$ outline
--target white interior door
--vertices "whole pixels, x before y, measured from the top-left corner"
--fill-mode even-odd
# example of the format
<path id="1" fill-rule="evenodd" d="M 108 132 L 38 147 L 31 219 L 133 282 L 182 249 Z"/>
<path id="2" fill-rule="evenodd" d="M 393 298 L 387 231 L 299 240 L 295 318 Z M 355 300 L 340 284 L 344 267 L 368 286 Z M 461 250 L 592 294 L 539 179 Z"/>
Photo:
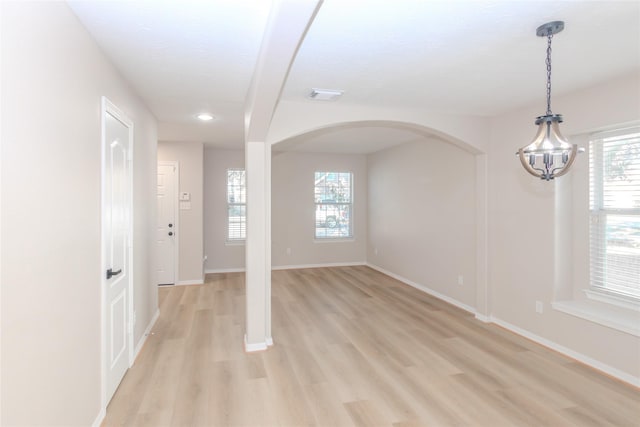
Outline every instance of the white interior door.
<path id="1" fill-rule="evenodd" d="M 157 229 L 157 252 L 158 256 L 157 279 L 158 284 L 176 284 L 177 262 L 177 225 L 176 221 L 177 193 L 178 188 L 177 181 L 178 174 L 176 162 L 160 162 L 158 166 L 157 189 L 157 216 L 158 220 Z"/>
<path id="2" fill-rule="evenodd" d="M 132 307 L 131 276 L 131 246 L 130 242 L 131 230 L 131 173 L 132 123 L 112 104 L 104 98 L 103 115 L 103 237 L 103 366 L 106 404 L 111 398 L 128 368 L 130 364 L 132 341 L 130 320 Z"/>

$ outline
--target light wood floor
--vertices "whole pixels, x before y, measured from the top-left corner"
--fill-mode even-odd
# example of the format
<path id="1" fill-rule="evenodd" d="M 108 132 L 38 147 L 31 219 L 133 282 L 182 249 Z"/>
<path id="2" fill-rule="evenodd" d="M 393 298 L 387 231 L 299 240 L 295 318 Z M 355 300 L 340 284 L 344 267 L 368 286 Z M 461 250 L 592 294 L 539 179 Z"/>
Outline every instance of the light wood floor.
<path id="1" fill-rule="evenodd" d="M 161 316 L 134 366 L 128 372 L 108 408 L 104 425 L 164 426 L 282 425 L 357 426 L 393 425 L 546 426 L 640 426 L 640 391 L 493 325 L 482 324 L 467 313 L 363 266 L 336 268 L 277 271 L 273 273 L 273 337 L 276 345 L 268 351 L 250 354 L 243 353 L 244 274 L 209 274 L 205 285 L 160 288 Z"/>

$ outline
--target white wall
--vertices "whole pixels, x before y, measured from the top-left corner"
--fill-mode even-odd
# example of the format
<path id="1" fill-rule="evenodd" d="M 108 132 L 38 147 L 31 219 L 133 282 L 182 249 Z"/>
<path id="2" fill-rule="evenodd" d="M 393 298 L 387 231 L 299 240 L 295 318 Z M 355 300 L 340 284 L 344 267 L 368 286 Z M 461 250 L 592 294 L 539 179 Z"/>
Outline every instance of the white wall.
<path id="1" fill-rule="evenodd" d="M 204 214 L 205 220 L 204 225 L 205 253 L 207 257 L 205 264 L 205 270 L 210 272 L 222 270 L 226 271 L 233 270 L 243 270 L 245 263 L 245 245 L 236 243 L 227 244 L 226 240 L 227 215 L 226 192 L 227 170 L 231 168 L 243 169 L 245 161 L 244 150 L 226 150 L 207 148 L 204 154 L 205 165 L 204 170 Z"/>
<path id="2" fill-rule="evenodd" d="M 331 154 L 288 152 L 272 152 L 272 263 L 273 267 L 343 263 L 364 263 L 366 259 L 367 225 L 367 179 L 366 156 L 359 154 Z M 315 229 L 314 174 L 319 171 L 353 172 L 353 239 L 338 241 L 325 241 L 319 242 L 314 239 Z M 290 247 L 290 255 L 286 254 Z"/>
<path id="3" fill-rule="evenodd" d="M 156 121 L 111 65 L 64 2 L 1 2 L 2 60 L 1 97 L 2 111 L 2 317 L 1 321 L 2 355 L 2 425 L 90 425 L 99 414 L 101 402 L 101 308 L 100 303 L 101 271 L 101 96 L 105 95 L 134 121 L 134 261 L 133 276 L 137 318 L 134 340 L 138 343 L 158 306 L 153 278 L 151 245 L 155 221 Z"/>
<path id="4" fill-rule="evenodd" d="M 366 156 L 360 155 L 326 154 L 286 152 L 273 152 L 272 159 L 272 263 L 273 267 L 344 263 L 364 263 L 366 258 L 367 202 L 367 187 Z M 243 269 L 245 264 L 244 245 L 226 244 L 226 170 L 230 168 L 244 168 L 244 151 L 205 149 L 205 252 L 207 256 L 206 271 L 234 270 Z M 350 171 L 354 173 L 354 238 L 347 241 L 329 242 L 314 242 L 314 172 L 323 170 L 334 171 Z M 292 252 L 287 256 L 287 248 Z"/>
<path id="5" fill-rule="evenodd" d="M 596 323 L 551 309 L 550 304 L 558 293 L 556 287 L 566 287 L 566 283 L 556 283 L 555 276 L 557 268 L 562 262 L 571 265 L 580 262 L 584 271 L 585 250 L 588 245 L 588 228 L 584 226 L 556 241 L 556 229 L 561 222 L 572 224 L 575 220 L 585 225 L 586 205 L 584 212 L 576 211 L 567 222 L 566 213 L 557 213 L 556 192 L 563 179 L 573 179 L 577 188 L 587 189 L 585 168 L 588 161 L 586 153 L 576 160 L 576 170 L 554 182 L 542 182 L 525 173 L 513 153 L 519 148 L 529 143 L 535 133 L 534 118 L 542 112 L 542 104 L 531 108 L 516 111 L 494 118 L 492 125 L 492 139 L 489 156 L 489 277 L 493 317 L 574 351 L 630 376 L 640 378 L 640 338 Z M 640 79 L 638 74 L 619 78 L 587 90 L 554 99 L 554 113 L 563 113 L 565 120 L 561 129 L 567 137 L 640 119 Z M 571 281 L 570 287 L 584 288 L 588 283 L 579 283 L 569 274 L 558 279 Z M 535 314 L 535 301 L 541 301 L 545 306 L 544 314 Z M 563 247 L 573 248 L 565 258 L 567 251 L 559 251 Z"/>
<path id="6" fill-rule="evenodd" d="M 179 193 L 186 192 L 190 193 L 190 209 L 179 209 L 179 221 L 176 233 L 179 243 L 179 272 L 178 283 L 192 284 L 197 283 L 203 283 L 204 278 L 203 265 L 204 248 L 203 215 L 204 200 L 203 183 L 204 148 L 202 143 L 192 142 L 171 142 L 159 141 L 158 146 L 158 161 L 179 161 Z"/>
<path id="7" fill-rule="evenodd" d="M 371 264 L 435 291 L 470 307 L 475 307 L 476 267 L 476 243 L 475 156 L 445 141 L 433 138 L 400 145 L 368 155 L 369 204 L 367 261 Z M 458 284 L 458 275 L 463 275 L 463 285 Z"/>

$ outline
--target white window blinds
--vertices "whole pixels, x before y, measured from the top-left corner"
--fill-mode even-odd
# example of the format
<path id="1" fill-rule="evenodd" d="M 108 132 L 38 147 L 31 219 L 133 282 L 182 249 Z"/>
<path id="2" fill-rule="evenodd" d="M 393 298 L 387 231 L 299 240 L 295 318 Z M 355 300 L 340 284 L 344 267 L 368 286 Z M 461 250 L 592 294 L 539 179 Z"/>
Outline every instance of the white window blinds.
<path id="1" fill-rule="evenodd" d="M 590 177 L 590 273 L 592 289 L 635 299 L 640 299 L 640 128 L 634 128 L 621 133 L 597 136 L 590 141 L 589 161 Z"/>
<path id="2" fill-rule="evenodd" d="M 228 213 L 227 234 L 227 240 L 232 241 L 244 240 L 246 236 L 246 178 L 244 169 L 227 169 L 227 209 Z"/>

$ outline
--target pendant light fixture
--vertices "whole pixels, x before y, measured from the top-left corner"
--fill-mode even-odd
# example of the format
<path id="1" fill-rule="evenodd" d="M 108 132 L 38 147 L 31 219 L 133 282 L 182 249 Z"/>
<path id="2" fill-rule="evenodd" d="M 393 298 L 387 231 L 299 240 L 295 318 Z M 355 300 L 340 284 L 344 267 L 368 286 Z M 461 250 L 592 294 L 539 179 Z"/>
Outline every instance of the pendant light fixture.
<path id="1" fill-rule="evenodd" d="M 537 117 L 535 123 L 538 127 L 538 131 L 532 142 L 519 150 L 517 154 L 525 170 L 534 176 L 548 181 L 567 173 L 578 153 L 584 151 L 575 144 L 571 144 L 560 132 L 559 125 L 564 120 L 560 114 L 553 114 L 551 110 L 551 45 L 553 36 L 564 29 L 564 21 L 554 21 L 542 25 L 537 28 L 536 35 L 542 37 L 547 37 L 547 55 L 546 59 L 547 77 L 546 95 L 547 107 L 545 115 Z"/>

